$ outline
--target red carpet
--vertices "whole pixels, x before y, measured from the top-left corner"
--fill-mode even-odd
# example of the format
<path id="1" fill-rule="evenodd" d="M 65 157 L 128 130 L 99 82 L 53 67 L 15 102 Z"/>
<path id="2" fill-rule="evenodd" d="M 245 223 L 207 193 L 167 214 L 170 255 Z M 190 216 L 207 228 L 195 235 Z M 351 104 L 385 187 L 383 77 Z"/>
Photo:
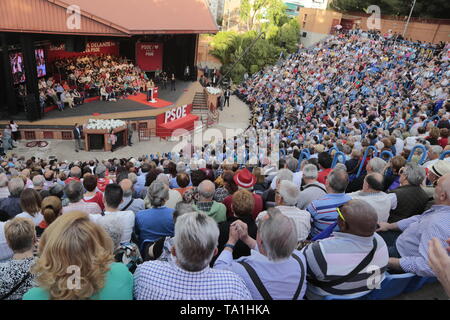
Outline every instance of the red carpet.
<path id="1" fill-rule="evenodd" d="M 156 98 L 157 102 L 155 103 L 153 103 L 147 102 L 146 97 L 147 99 L 147 95 L 143 93 L 141 93 L 137 95 L 131 95 L 126 99 L 129 99 L 139 103 L 147 105 L 151 107 L 158 108 L 166 107 L 172 105 L 173 103 L 163 100 L 159 98 Z"/>

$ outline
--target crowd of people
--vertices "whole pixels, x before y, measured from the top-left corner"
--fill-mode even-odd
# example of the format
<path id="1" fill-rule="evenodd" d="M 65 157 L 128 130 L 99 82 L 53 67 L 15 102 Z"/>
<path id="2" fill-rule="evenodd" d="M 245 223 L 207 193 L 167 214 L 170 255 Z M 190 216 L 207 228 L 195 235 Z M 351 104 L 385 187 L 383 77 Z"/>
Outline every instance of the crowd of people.
<path id="1" fill-rule="evenodd" d="M 62 111 L 66 105 L 71 108 L 84 103 L 84 99 L 89 97 L 98 96 L 107 101 L 113 101 L 143 92 L 148 91 L 149 81 L 153 81 L 139 67 L 130 62 L 126 59 L 112 55 L 86 55 L 82 56 L 61 59 L 54 62 L 54 68 L 56 76 L 40 79 L 38 85 L 40 92 L 40 103 L 42 110 L 49 105 L 57 105 L 59 110 Z M 170 79 L 172 91 L 175 87 L 175 76 L 164 72 L 157 76 L 161 81 L 164 89 L 167 83 Z"/>
<path id="2" fill-rule="evenodd" d="M 437 277 L 450 296 L 450 171 L 450 157 L 440 159 L 442 153 L 449 150 L 448 137 L 450 108 L 448 93 L 449 63 L 442 53 L 422 54 L 410 43 L 388 41 L 375 32 L 365 35 L 355 32 L 331 37 L 311 49 L 302 49 L 251 77 L 238 87 L 236 94 L 248 103 L 252 112 L 251 125 L 242 135 L 193 148 L 189 156 L 184 151 L 135 158 L 65 162 L 13 156 L 2 160 L 0 171 L 0 271 L 0 299 L 135 299 L 284 300 L 321 299 L 329 295 L 343 296 L 368 292 L 378 287 L 388 273 L 412 273 L 421 277 Z M 270 144 L 266 135 L 252 135 L 265 129 L 276 131 L 280 143 Z M 275 153 L 281 155 L 275 164 L 267 160 Z M 239 163 L 239 147 L 247 161 Z M 262 152 L 253 150 L 254 145 L 264 145 Z M 344 161 L 336 164 L 337 155 L 342 155 Z"/>

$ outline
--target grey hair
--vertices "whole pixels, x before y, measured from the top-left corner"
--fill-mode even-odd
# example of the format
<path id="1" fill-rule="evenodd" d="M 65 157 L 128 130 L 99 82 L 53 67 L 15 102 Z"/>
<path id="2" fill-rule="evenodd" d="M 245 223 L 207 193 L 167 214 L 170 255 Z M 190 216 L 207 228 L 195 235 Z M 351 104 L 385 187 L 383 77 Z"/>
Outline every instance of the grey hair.
<path id="1" fill-rule="evenodd" d="M 195 210 L 192 205 L 193 204 L 182 202 L 178 202 L 175 207 L 175 211 L 173 213 L 173 220 L 175 224 L 177 220 L 177 219 L 184 214 L 189 212 L 193 212 Z"/>
<path id="2" fill-rule="evenodd" d="M 383 171 L 386 165 L 386 161 L 378 157 L 374 157 L 376 158 L 371 159 L 368 164 L 369 164 L 373 172 L 383 174 Z"/>
<path id="3" fill-rule="evenodd" d="M 97 224 L 101 226 L 109 235 L 113 241 L 114 245 L 114 249 L 117 248 L 120 244 L 122 238 L 123 230 L 123 226 L 121 222 L 121 218 L 118 216 L 113 216 L 109 215 L 96 220 Z"/>
<path id="4" fill-rule="evenodd" d="M 290 181 L 284 180 L 282 181 L 281 181 L 278 187 L 278 191 L 280 195 L 283 199 L 283 202 L 288 206 L 295 206 L 298 201 L 299 195 L 300 195 L 300 191 L 297 185 Z"/>
<path id="5" fill-rule="evenodd" d="M 137 175 L 133 172 L 132 172 L 128 174 L 128 179 L 132 182 L 133 186 L 137 181 Z"/>
<path id="6" fill-rule="evenodd" d="M 133 193 L 133 191 L 132 187 L 126 190 L 123 190 L 123 198 L 131 197 Z"/>
<path id="7" fill-rule="evenodd" d="M 276 176 L 277 178 L 277 182 L 279 182 L 285 180 L 292 181 L 293 179 L 293 172 L 288 169 L 280 169 L 277 174 Z"/>
<path id="8" fill-rule="evenodd" d="M 169 199 L 169 190 L 168 186 L 164 183 L 156 180 L 152 182 L 152 183 L 148 188 L 147 192 L 147 196 L 149 200 L 151 205 L 154 207 L 159 207 L 163 206 L 165 202 Z"/>
<path id="9" fill-rule="evenodd" d="M 334 169 L 337 170 L 335 169 L 347 171 L 347 168 L 345 164 L 342 163 L 338 163 L 336 164 Z"/>
<path id="10" fill-rule="evenodd" d="M 404 174 L 405 174 L 410 185 L 417 186 L 419 186 L 423 181 L 425 179 L 426 173 L 424 169 L 415 163 L 411 162 L 409 162 L 405 164 L 404 169 Z"/>
<path id="11" fill-rule="evenodd" d="M 316 166 L 312 164 L 306 164 L 303 168 L 303 177 L 306 179 L 317 179 L 318 175 L 318 170 Z"/>
<path id="12" fill-rule="evenodd" d="M 212 199 L 214 196 L 215 192 L 215 188 L 214 183 L 208 180 L 205 180 L 201 182 L 197 188 L 198 192 L 200 197 L 204 199 Z"/>
<path id="13" fill-rule="evenodd" d="M 83 186 L 81 182 L 73 180 L 74 181 L 71 181 L 65 186 L 64 191 L 65 194 L 71 203 L 75 203 L 80 201 L 83 197 Z"/>
<path id="14" fill-rule="evenodd" d="M 344 193 L 347 187 L 349 182 L 349 178 L 347 172 L 341 169 L 334 169 L 334 170 L 330 172 L 327 178 L 328 185 L 337 193 Z"/>
<path id="15" fill-rule="evenodd" d="M 294 172 L 296 172 L 298 165 L 298 160 L 293 157 L 289 157 L 286 161 L 287 168 L 291 171 Z"/>
<path id="16" fill-rule="evenodd" d="M 7 178 L 6 174 L 2 173 L 0 175 L 0 187 L 6 187 L 8 184 L 8 176 Z"/>
<path id="17" fill-rule="evenodd" d="M 8 184 L 8 189 L 10 193 L 11 196 L 15 197 L 19 197 L 25 186 L 23 179 L 18 177 L 15 177 L 10 180 Z"/>
<path id="18" fill-rule="evenodd" d="M 182 173 L 186 172 L 186 167 L 185 163 L 180 161 L 180 162 L 177 163 L 176 168 L 177 173 Z"/>
<path id="19" fill-rule="evenodd" d="M 200 271 L 207 267 L 213 257 L 214 251 L 218 244 L 219 229 L 215 220 L 203 213 L 194 211 L 184 214 L 178 218 L 175 227 L 174 245 L 176 249 L 177 263 L 184 269 L 191 272 Z"/>
<path id="20" fill-rule="evenodd" d="M 400 138 L 401 140 L 402 136 L 402 132 L 400 130 L 396 129 L 392 132 L 392 135 L 396 138 Z"/>
<path id="21" fill-rule="evenodd" d="M 34 177 L 32 181 L 33 182 L 33 186 L 35 187 L 39 187 L 44 185 L 45 180 L 44 176 L 40 175 L 38 175 Z"/>
<path id="22" fill-rule="evenodd" d="M 430 151 L 435 154 L 439 155 L 443 150 L 443 148 L 439 145 L 433 145 L 430 147 Z"/>
<path id="23" fill-rule="evenodd" d="M 168 186 L 169 186 L 169 179 L 166 174 L 162 173 L 161 173 L 157 176 L 156 181 L 157 181 L 161 182 Z"/>
<path id="24" fill-rule="evenodd" d="M 297 245 L 298 237 L 296 227 L 293 219 L 282 214 L 280 210 L 276 208 L 270 208 L 267 212 L 268 218 L 260 222 L 258 228 L 258 232 L 262 241 L 262 244 L 269 260 L 273 261 L 277 261 L 289 258 Z"/>

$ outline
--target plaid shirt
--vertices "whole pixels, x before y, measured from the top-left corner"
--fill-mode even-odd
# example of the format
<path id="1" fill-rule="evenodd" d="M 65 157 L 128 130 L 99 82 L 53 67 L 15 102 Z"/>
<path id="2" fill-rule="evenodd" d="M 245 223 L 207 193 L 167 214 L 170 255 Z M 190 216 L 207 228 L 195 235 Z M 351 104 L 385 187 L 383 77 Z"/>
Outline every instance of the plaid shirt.
<path id="1" fill-rule="evenodd" d="M 212 206 L 213 206 L 214 202 L 215 201 L 204 201 L 200 202 L 197 202 L 196 204 L 198 209 L 206 213 L 210 211 Z"/>
<path id="2" fill-rule="evenodd" d="M 184 270 L 173 262 L 149 261 L 138 266 L 134 276 L 134 297 L 138 300 L 252 300 L 251 295 L 243 280 L 236 274 L 230 271 L 212 269 L 208 267 L 198 272 L 191 272 Z"/>

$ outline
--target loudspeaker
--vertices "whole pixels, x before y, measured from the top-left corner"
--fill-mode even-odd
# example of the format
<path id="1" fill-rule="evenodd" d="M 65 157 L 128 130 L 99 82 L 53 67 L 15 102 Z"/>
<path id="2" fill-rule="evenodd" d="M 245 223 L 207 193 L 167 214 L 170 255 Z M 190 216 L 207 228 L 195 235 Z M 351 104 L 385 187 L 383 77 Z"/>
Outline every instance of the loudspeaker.
<path id="1" fill-rule="evenodd" d="M 25 103 L 24 107 L 27 118 L 27 120 L 31 122 L 40 119 L 40 111 L 39 111 L 37 102 L 35 96 L 32 94 L 28 94 L 25 98 L 24 103 Z"/>
<path id="2" fill-rule="evenodd" d="M 302 34 L 302 37 L 306 37 L 307 35 L 306 31 L 305 33 L 304 31 Z"/>
<path id="3" fill-rule="evenodd" d="M 69 52 L 73 52 L 75 47 L 75 42 L 73 38 L 69 38 L 65 40 L 65 51 Z"/>
<path id="4" fill-rule="evenodd" d="M 65 40 L 65 50 L 68 52 L 82 52 L 86 50 L 86 40 L 83 38 L 69 38 Z"/>
<path id="5" fill-rule="evenodd" d="M 86 41 L 83 37 L 82 39 L 77 38 L 76 40 L 75 38 L 74 48 L 74 52 L 84 52 L 86 49 Z"/>

